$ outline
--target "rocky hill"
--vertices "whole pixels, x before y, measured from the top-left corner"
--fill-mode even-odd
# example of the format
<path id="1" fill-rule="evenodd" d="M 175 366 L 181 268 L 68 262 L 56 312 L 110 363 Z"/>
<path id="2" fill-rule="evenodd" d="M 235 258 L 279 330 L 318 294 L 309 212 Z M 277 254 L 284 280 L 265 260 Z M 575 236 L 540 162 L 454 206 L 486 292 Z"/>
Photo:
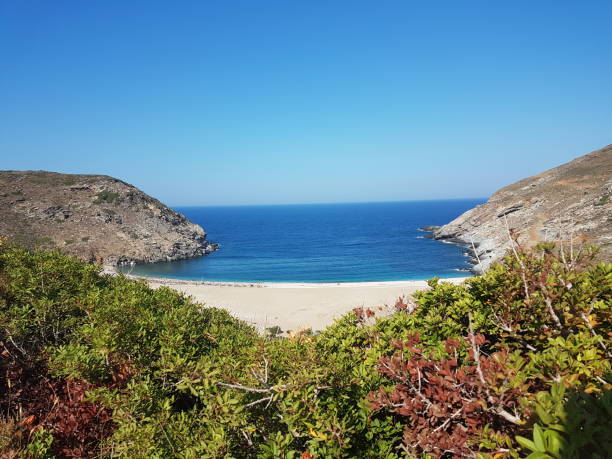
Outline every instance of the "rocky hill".
<path id="1" fill-rule="evenodd" d="M 207 241 L 205 231 L 199 226 L 189 221 L 182 215 L 131 185 L 109 176 L 97 175 L 72 175 L 41 171 L 0 171 L 0 234 L 29 247 L 56 247 L 66 253 L 90 261 L 111 264 L 130 262 L 154 262 L 190 258 L 204 255 L 215 250 L 218 246 Z"/>
<path id="2" fill-rule="evenodd" d="M 612 144 L 580 157 L 570 162 L 535 176 L 521 180 L 494 193 L 486 203 L 468 211 L 442 227 L 430 227 L 435 239 L 470 245 L 473 239 L 481 264 L 473 266 L 475 271 L 481 271 L 500 258 L 510 246 L 506 223 L 519 234 L 519 243 L 530 246 L 540 241 L 555 241 L 564 243 L 588 241 L 601 246 L 601 257 L 608 260 L 612 258 Z"/>

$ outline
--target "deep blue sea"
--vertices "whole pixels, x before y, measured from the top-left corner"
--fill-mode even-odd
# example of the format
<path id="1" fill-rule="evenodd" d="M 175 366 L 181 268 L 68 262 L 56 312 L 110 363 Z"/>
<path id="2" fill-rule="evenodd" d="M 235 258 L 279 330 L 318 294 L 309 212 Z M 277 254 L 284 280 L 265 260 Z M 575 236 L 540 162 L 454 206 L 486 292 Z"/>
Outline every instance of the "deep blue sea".
<path id="1" fill-rule="evenodd" d="M 209 240 L 220 244 L 220 250 L 205 257 L 188 260 L 138 265 L 131 270 L 133 274 L 195 280 L 261 282 L 348 282 L 428 279 L 434 276 L 447 277 L 465 276 L 468 258 L 463 247 L 427 239 L 419 227 L 444 224 L 476 205 L 483 203 L 484 199 L 376 203 L 206 207 L 181 207 L 175 209 L 206 229 Z"/>

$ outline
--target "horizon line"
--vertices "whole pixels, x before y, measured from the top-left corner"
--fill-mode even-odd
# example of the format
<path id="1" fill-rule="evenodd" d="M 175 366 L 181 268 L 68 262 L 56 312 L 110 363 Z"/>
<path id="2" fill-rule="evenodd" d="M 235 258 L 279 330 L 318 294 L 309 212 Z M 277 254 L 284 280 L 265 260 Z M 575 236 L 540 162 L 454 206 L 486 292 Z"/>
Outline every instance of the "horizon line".
<path id="1" fill-rule="evenodd" d="M 302 206 L 325 205 L 365 204 L 405 203 L 406 202 L 422 202 L 445 201 L 478 200 L 488 201 L 488 197 L 466 197 L 464 198 L 441 198 L 419 199 L 386 200 L 378 201 L 350 201 L 316 202 L 278 203 L 256 204 L 205 204 L 201 205 L 193 204 L 186 205 L 180 204 L 173 204 L 169 207 L 178 207 L 182 208 L 197 207 L 260 207 L 283 206 Z"/>

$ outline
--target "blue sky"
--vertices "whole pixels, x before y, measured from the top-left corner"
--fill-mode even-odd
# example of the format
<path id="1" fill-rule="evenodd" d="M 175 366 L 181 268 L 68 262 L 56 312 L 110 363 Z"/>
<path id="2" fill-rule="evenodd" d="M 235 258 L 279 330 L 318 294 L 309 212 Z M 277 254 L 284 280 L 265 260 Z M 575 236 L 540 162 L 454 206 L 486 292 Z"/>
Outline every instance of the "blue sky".
<path id="1" fill-rule="evenodd" d="M 134 1 L 0 0 L 0 169 L 42 169 L 73 173 L 100 173 L 116 176 L 173 205 L 242 204 L 362 201 L 482 197 L 511 182 L 542 171 L 612 142 L 612 42 L 609 31 L 612 9 L 611 1 L 444 1 L 428 2 L 396 1 Z"/>

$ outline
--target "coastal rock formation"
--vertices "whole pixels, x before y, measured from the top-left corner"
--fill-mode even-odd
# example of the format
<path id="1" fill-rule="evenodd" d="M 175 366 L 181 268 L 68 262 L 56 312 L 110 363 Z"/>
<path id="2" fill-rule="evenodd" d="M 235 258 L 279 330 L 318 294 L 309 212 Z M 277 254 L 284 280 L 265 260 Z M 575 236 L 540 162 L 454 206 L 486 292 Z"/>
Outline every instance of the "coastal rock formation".
<path id="1" fill-rule="evenodd" d="M 601 149 L 580 157 L 570 162 L 535 176 L 521 180 L 494 193 L 486 203 L 468 211 L 446 225 L 428 229 L 433 232 L 433 237 L 438 240 L 463 244 L 471 248 L 473 241 L 475 250 L 469 250 L 473 256 L 477 255 L 481 262 L 473 267 L 476 272 L 484 270 L 493 262 L 499 260 L 510 246 L 508 228 L 519 234 L 519 244 L 531 246 L 540 241 L 554 241 L 566 244 L 588 241 L 601 247 L 601 258 L 608 260 L 612 257 L 612 144 Z"/>
<path id="2" fill-rule="evenodd" d="M 109 176 L 97 175 L 75 175 L 41 171 L 0 171 L 0 235 L 6 236 L 28 247 L 57 247 L 63 252 L 90 261 L 115 265 L 128 262 L 152 262 L 176 260 L 201 256 L 216 250 L 217 244 L 208 242 L 203 228 L 189 221 L 182 215 L 131 185 Z"/>

